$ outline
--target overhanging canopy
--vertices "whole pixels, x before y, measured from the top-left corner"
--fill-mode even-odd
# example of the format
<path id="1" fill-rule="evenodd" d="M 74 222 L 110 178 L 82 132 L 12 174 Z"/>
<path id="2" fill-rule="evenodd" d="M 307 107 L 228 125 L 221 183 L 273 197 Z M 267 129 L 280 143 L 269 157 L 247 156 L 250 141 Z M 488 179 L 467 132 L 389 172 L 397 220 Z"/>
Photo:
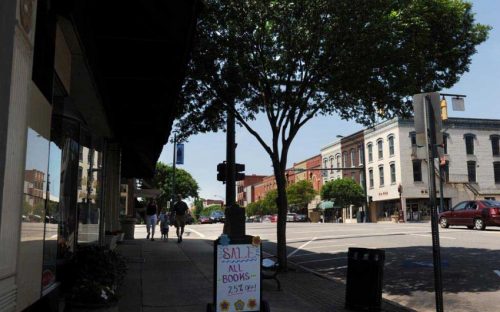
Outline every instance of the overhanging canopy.
<path id="1" fill-rule="evenodd" d="M 335 205 L 335 202 L 331 201 L 322 201 L 318 204 L 317 208 L 321 209 L 325 209 L 342 208 L 337 205 Z"/>
<path id="2" fill-rule="evenodd" d="M 179 116 L 179 104 L 177 100 L 184 78 L 197 18 L 201 5 L 200 0 L 139 1 L 101 0 L 66 0 L 56 2 L 58 13 L 66 16 L 73 22 L 82 44 L 114 134 L 114 140 L 120 143 L 122 150 L 122 176 L 129 178 L 147 178 L 153 175 L 157 159 L 169 137 L 174 120 Z"/>

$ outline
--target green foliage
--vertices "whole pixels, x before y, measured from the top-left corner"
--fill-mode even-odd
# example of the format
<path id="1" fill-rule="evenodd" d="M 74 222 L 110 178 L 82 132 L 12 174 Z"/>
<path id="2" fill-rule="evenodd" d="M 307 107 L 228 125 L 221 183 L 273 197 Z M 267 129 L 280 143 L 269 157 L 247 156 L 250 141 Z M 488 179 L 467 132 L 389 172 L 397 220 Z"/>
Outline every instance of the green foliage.
<path id="1" fill-rule="evenodd" d="M 161 190 L 161 193 L 158 199 L 158 204 L 162 207 L 166 207 L 168 202 L 172 199 L 172 186 L 173 168 L 161 162 L 157 162 L 155 175 L 152 182 L 155 187 Z M 182 169 L 176 168 L 175 180 L 175 194 L 182 194 L 184 198 L 191 197 L 198 197 L 199 186 L 192 176 L 186 171 Z"/>
<path id="2" fill-rule="evenodd" d="M 263 214 L 276 214 L 278 211 L 277 201 L 278 193 L 276 189 L 275 190 L 271 190 L 267 192 L 263 200 L 262 199 L 263 210 Z"/>
<path id="3" fill-rule="evenodd" d="M 220 206 L 222 205 L 214 204 L 209 206 L 208 206 L 202 209 L 201 214 L 201 215 L 205 216 L 209 216 L 215 211 L 220 211 L 224 212 L 224 209 Z"/>
<path id="4" fill-rule="evenodd" d="M 334 201 L 338 206 L 342 207 L 346 207 L 349 205 L 361 206 L 365 202 L 364 192 L 360 185 L 356 183 L 357 182 L 350 178 L 346 178 L 344 179 L 338 179 L 329 181 L 325 183 L 322 187 L 321 192 L 321 196 L 323 200 L 327 200 Z"/>
<path id="5" fill-rule="evenodd" d="M 206 11 L 198 25 L 198 34 L 183 91 L 186 115 L 180 120 L 181 138 L 198 132 L 215 131 L 224 127 L 223 107 L 235 101 L 238 120 L 242 123 L 255 118 L 260 113 L 265 113 L 273 124 L 278 124 L 277 135 L 287 127 L 288 135 L 293 138 L 295 130 L 316 114 L 338 113 L 344 118 L 366 123 L 373 122 L 378 111 L 382 109 L 385 116 L 409 115 L 411 107 L 407 96 L 424 91 L 433 91 L 451 87 L 468 68 L 477 45 L 486 40 L 490 27 L 475 23 L 470 3 L 458 0 L 375 0 L 369 1 L 329 0 L 266 1 L 258 0 L 207 0 Z"/>
<path id="6" fill-rule="evenodd" d="M 200 219 L 199 218 L 202 213 L 203 207 L 203 199 L 199 198 L 198 198 L 194 200 L 194 207 L 195 205 L 194 214 L 196 219 Z"/>
<path id="7" fill-rule="evenodd" d="M 290 210 L 295 210 L 303 208 L 307 208 L 308 203 L 315 198 L 316 193 L 311 182 L 306 180 L 302 180 L 287 186 L 287 196 L 289 207 L 290 205 Z"/>
<path id="8" fill-rule="evenodd" d="M 259 200 L 248 204 L 245 208 L 245 213 L 247 216 L 260 215 L 264 215 L 264 207 L 262 203 L 263 202 Z"/>
<path id="9" fill-rule="evenodd" d="M 276 201 L 277 191 L 270 191 L 263 200 L 261 200 L 248 204 L 245 209 L 246 216 L 261 215 L 259 216 L 266 215 L 271 215 L 277 213 L 277 208 Z"/>

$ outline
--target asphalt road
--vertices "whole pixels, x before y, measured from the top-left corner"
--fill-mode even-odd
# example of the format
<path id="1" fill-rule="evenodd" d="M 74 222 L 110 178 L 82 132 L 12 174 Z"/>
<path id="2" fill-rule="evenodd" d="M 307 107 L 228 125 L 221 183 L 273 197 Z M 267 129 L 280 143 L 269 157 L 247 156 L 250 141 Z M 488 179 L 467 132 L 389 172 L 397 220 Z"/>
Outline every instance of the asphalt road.
<path id="1" fill-rule="evenodd" d="M 287 223 L 287 249 L 289 261 L 328 278 L 345 281 L 347 269 L 347 249 L 351 247 L 384 249 L 386 255 L 384 270 L 384 297 L 419 311 L 435 311 L 434 278 L 430 223 L 390 224 L 392 223 L 336 224 Z M 447 229 L 440 229 L 440 235 L 445 311 L 500 311 L 500 228 L 490 227 L 483 231 L 468 230 L 464 227 L 454 227 Z M 246 223 L 247 234 L 262 236 L 264 253 L 276 254 L 276 223 Z M 209 224 L 187 226 L 185 238 L 216 239 L 222 231 L 222 224 Z M 171 232 L 171 237 L 175 237 L 175 232 Z"/>

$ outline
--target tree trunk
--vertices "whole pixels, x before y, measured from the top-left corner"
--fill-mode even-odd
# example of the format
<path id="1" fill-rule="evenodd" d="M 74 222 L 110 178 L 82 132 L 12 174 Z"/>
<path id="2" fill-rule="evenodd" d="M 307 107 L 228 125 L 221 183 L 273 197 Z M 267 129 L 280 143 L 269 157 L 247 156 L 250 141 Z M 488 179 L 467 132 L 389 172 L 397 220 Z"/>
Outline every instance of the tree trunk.
<path id="1" fill-rule="evenodd" d="M 276 200 L 278 209 L 277 244 L 277 255 L 281 271 L 286 271 L 287 269 L 286 239 L 286 226 L 287 206 L 286 185 L 285 168 L 281 167 L 279 162 L 273 161 L 273 164 L 277 187 L 278 196 Z"/>

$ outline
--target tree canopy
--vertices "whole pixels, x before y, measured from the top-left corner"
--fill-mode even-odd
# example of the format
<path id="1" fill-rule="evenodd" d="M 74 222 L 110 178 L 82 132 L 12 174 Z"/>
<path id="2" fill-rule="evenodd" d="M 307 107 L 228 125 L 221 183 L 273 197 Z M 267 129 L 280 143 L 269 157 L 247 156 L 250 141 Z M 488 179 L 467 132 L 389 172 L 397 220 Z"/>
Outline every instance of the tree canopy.
<path id="1" fill-rule="evenodd" d="M 321 195 L 322 199 L 327 200 L 334 201 L 337 206 L 344 207 L 348 207 L 349 205 L 360 206 L 364 203 L 365 199 L 364 192 L 361 186 L 354 180 L 350 178 L 345 178 L 341 179 L 337 179 L 326 182 L 322 187 L 321 191 Z"/>
<path id="2" fill-rule="evenodd" d="M 200 132 L 217 131 L 225 127 L 226 112 L 233 113 L 238 123 L 254 136 L 271 158 L 278 189 L 278 256 L 282 269 L 286 270 L 286 218 L 287 207 L 285 173 L 289 148 L 301 127 L 315 116 L 334 114 L 366 124 L 374 122 L 378 113 L 386 117 L 411 115 L 410 96 L 416 93 L 435 91 L 453 86 L 468 69 L 477 45 L 486 40 L 489 27 L 475 22 L 470 3 L 459 0 L 298 0 L 294 1 L 276 0 L 207 0 L 206 10 L 199 23 L 191 60 L 187 69 L 187 79 L 182 89 L 183 110 L 179 112 L 183 116 L 177 123 L 181 139 Z M 253 128 L 251 121 L 258 117 L 267 118 L 272 135 L 270 139 L 263 137 L 260 129 Z"/>
<path id="3" fill-rule="evenodd" d="M 294 211 L 300 209 L 306 208 L 310 201 L 314 199 L 316 193 L 311 182 L 306 180 L 302 180 L 295 183 L 291 184 L 287 187 L 287 196 L 288 202 L 290 209 Z"/>
<path id="4" fill-rule="evenodd" d="M 161 192 L 158 202 L 161 207 L 166 207 L 168 202 L 172 199 L 172 186 L 173 168 L 159 161 L 156 166 L 156 171 L 152 181 L 154 187 L 158 188 Z M 197 198 L 199 189 L 198 183 L 194 179 L 188 172 L 180 168 L 176 168 L 175 172 L 175 194 L 181 194 L 185 198 L 190 197 Z"/>

